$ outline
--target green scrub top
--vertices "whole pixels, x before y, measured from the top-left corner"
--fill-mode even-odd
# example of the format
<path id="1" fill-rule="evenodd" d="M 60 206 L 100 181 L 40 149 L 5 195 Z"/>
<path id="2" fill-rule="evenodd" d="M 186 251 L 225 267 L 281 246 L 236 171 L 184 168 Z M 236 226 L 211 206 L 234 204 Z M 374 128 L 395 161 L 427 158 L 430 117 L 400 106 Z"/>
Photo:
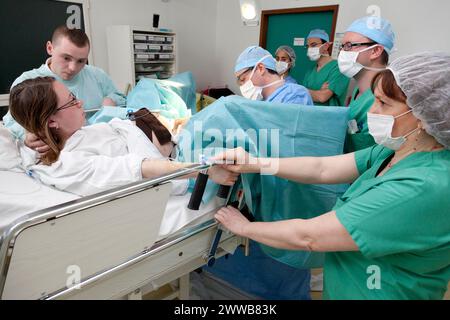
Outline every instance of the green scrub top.
<path id="1" fill-rule="evenodd" d="M 324 298 L 346 300 L 416 300 L 443 299 L 450 276 L 450 151 L 427 152 L 415 153 L 396 164 L 383 177 L 376 177 L 378 171 L 388 164 L 394 152 L 379 145 L 355 153 L 355 159 L 361 176 L 348 190 L 335 206 L 337 217 L 359 247 L 360 252 L 339 252 L 326 254 L 324 272 Z"/>
<path id="2" fill-rule="evenodd" d="M 325 82 L 329 82 L 329 89 L 335 94 L 327 102 L 323 103 L 314 102 L 315 105 L 320 106 L 345 106 L 345 101 L 350 80 L 340 72 L 337 61 L 333 60 L 328 63 L 322 67 L 322 68 L 318 73 L 316 66 L 306 74 L 304 81 L 304 86 L 311 90 L 320 90 Z"/>
<path id="3" fill-rule="evenodd" d="M 353 93 L 351 102 L 349 106 L 349 121 L 356 121 L 358 132 L 356 133 L 352 133 L 348 132 L 344 149 L 344 153 L 350 153 L 361 150 L 365 149 L 374 145 L 375 141 L 369 132 L 367 118 L 367 114 L 374 103 L 375 99 L 373 93 L 370 88 L 366 91 L 356 99 L 356 97 L 359 93 L 359 88 L 355 88 Z"/>

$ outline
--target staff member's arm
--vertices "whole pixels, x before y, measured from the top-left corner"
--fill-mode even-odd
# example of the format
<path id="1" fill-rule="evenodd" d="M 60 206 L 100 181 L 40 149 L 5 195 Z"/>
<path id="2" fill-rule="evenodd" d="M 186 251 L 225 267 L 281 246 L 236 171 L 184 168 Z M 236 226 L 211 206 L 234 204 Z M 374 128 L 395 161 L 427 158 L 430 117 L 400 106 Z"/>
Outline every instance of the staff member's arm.
<path id="1" fill-rule="evenodd" d="M 232 207 L 227 207 L 219 210 L 215 217 L 223 226 L 235 234 L 241 236 L 252 239 L 271 247 L 289 250 L 297 250 L 319 252 L 354 251 L 359 251 L 359 248 L 345 228 L 338 220 L 334 211 L 312 219 L 306 220 L 297 219 L 274 222 L 249 222 L 239 211 Z"/>
<path id="2" fill-rule="evenodd" d="M 215 218 L 232 232 L 270 246 L 290 250 L 302 250 L 320 252 L 347 251 L 359 251 L 358 247 L 342 224 L 338 220 L 334 211 L 310 220 L 300 220 L 302 219 L 266 223 L 262 222 L 256 223 L 251 223 L 236 209 L 230 207 L 219 210 Z M 277 159 L 273 158 L 255 158 L 251 156 L 241 148 L 226 151 L 215 158 L 217 160 L 235 161 L 236 165 L 227 165 L 226 168 L 231 171 L 241 173 L 260 173 L 267 170 L 275 173 L 278 177 L 306 184 L 332 184 L 349 183 L 355 181 L 359 176 L 354 154 L 349 154 L 332 157 L 308 157 Z"/>
<path id="3" fill-rule="evenodd" d="M 281 178 L 305 184 L 334 184 L 351 183 L 355 181 L 360 175 L 357 168 L 354 153 L 331 157 L 310 157 L 288 158 L 281 159 L 275 158 L 255 158 L 250 155 L 241 148 L 228 150 L 214 158 L 217 161 L 225 160 L 228 161 L 234 161 L 236 165 L 228 165 L 224 168 L 237 173 L 268 173 L 273 174 Z"/>
<path id="4" fill-rule="evenodd" d="M 333 97 L 334 93 L 333 91 L 329 89 L 329 84 L 327 83 L 325 83 L 320 90 L 313 90 L 309 89 L 309 91 L 314 102 L 325 103 L 331 99 Z"/>

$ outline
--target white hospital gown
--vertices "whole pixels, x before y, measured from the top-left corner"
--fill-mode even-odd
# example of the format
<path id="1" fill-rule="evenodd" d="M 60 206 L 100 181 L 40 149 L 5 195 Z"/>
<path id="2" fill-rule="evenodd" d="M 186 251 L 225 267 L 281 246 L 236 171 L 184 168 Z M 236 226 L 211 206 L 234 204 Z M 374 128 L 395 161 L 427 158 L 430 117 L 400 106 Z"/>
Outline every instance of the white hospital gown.
<path id="1" fill-rule="evenodd" d="M 63 191 L 70 192 L 82 196 L 86 196 L 138 181 L 142 179 L 141 164 L 146 159 L 165 159 L 141 130 L 128 120 L 114 119 L 108 123 L 102 123 L 84 127 L 67 140 L 66 144 L 60 154 L 58 161 L 49 166 L 38 164 L 26 159 L 25 152 L 21 152 L 26 168 L 33 177 L 38 179 L 43 183 Z M 174 185 L 172 194 L 185 194 L 188 184 L 186 180 L 173 181 Z"/>

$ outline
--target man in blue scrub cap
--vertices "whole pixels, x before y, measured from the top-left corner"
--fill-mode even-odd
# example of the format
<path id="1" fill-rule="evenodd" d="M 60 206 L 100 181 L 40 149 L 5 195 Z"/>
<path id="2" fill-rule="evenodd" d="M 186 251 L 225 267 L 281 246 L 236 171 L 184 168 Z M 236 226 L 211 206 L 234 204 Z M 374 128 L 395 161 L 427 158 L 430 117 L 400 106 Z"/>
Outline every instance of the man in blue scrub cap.
<path id="1" fill-rule="evenodd" d="M 379 71 L 386 69 L 388 64 L 390 55 L 394 47 L 395 39 L 395 34 L 389 21 L 379 17 L 364 17 L 353 22 L 346 32 L 342 41 L 342 46 L 338 61 L 340 71 L 349 78 L 356 79 L 356 88 L 351 97 L 349 117 L 349 129 L 347 137 L 345 151 L 349 153 L 364 149 L 373 146 L 375 142 L 372 136 L 369 134 L 367 120 L 367 113 L 374 101 L 374 96 L 370 86 L 372 80 Z"/>
<path id="2" fill-rule="evenodd" d="M 77 98 L 83 101 L 85 110 L 96 109 L 105 106 L 116 106 L 126 104 L 125 96 L 118 91 L 109 76 L 101 69 L 87 64 L 90 47 L 90 42 L 84 31 L 76 29 L 70 29 L 63 25 L 56 28 L 52 36 L 52 40 L 47 42 L 46 47 L 47 52 L 50 57 L 40 68 L 25 72 L 15 80 L 11 87 L 13 87 L 26 80 L 41 77 L 49 76 L 54 78 L 65 85 Z M 50 149 L 33 135 L 27 134 L 25 138 L 25 130 L 16 123 L 9 113 L 3 119 L 5 125 L 15 136 L 25 140 L 26 145 L 42 154 Z"/>
<path id="3" fill-rule="evenodd" d="M 290 83 L 286 83 L 277 72 L 276 61 L 268 51 L 258 46 L 252 46 L 244 50 L 238 58 L 235 65 L 235 73 L 242 95 L 246 98 L 252 100 L 262 100 L 272 102 L 306 105 L 313 105 L 311 97 L 307 89 L 301 85 Z"/>

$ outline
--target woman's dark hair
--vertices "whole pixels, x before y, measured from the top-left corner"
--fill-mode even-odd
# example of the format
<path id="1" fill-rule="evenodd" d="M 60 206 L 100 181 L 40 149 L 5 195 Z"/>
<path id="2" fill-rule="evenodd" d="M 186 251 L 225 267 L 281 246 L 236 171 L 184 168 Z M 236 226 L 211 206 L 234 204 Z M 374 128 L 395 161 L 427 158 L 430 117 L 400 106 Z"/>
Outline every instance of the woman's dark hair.
<path id="1" fill-rule="evenodd" d="M 11 89 L 9 101 L 9 110 L 13 118 L 27 131 L 34 134 L 38 137 L 50 147 L 50 151 L 41 157 L 41 162 L 46 165 L 50 165 L 56 162 L 63 147 L 60 143 L 60 140 L 55 132 L 49 128 L 48 123 L 49 119 L 57 110 L 58 99 L 53 87 L 54 78 L 50 77 L 38 77 L 38 78 L 26 80 Z"/>
<path id="2" fill-rule="evenodd" d="M 142 108 L 136 112 L 134 112 L 130 118 L 131 120 L 135 120 L 136 126 L 140 128 L 153 143 L 153 137 L 152 132 L 154 133 L 158 140 L 161 145 L 165 144 L 172 141 L 172 136 L 168 129 L 146 108 Z"/>
<path id="3" fill-rule="evenodd" d="M 406 103 L 407 98 L 401 89 L 397 84 L 394 76 L 391 70 L 387 69 L 377 74 L 373 79 L 371 84 L 372 92 L 375 92 L 375 90 L 378 86 L 381 80 L 381 88 L 385 96 L 393 100 L 401 102 Z"/>

